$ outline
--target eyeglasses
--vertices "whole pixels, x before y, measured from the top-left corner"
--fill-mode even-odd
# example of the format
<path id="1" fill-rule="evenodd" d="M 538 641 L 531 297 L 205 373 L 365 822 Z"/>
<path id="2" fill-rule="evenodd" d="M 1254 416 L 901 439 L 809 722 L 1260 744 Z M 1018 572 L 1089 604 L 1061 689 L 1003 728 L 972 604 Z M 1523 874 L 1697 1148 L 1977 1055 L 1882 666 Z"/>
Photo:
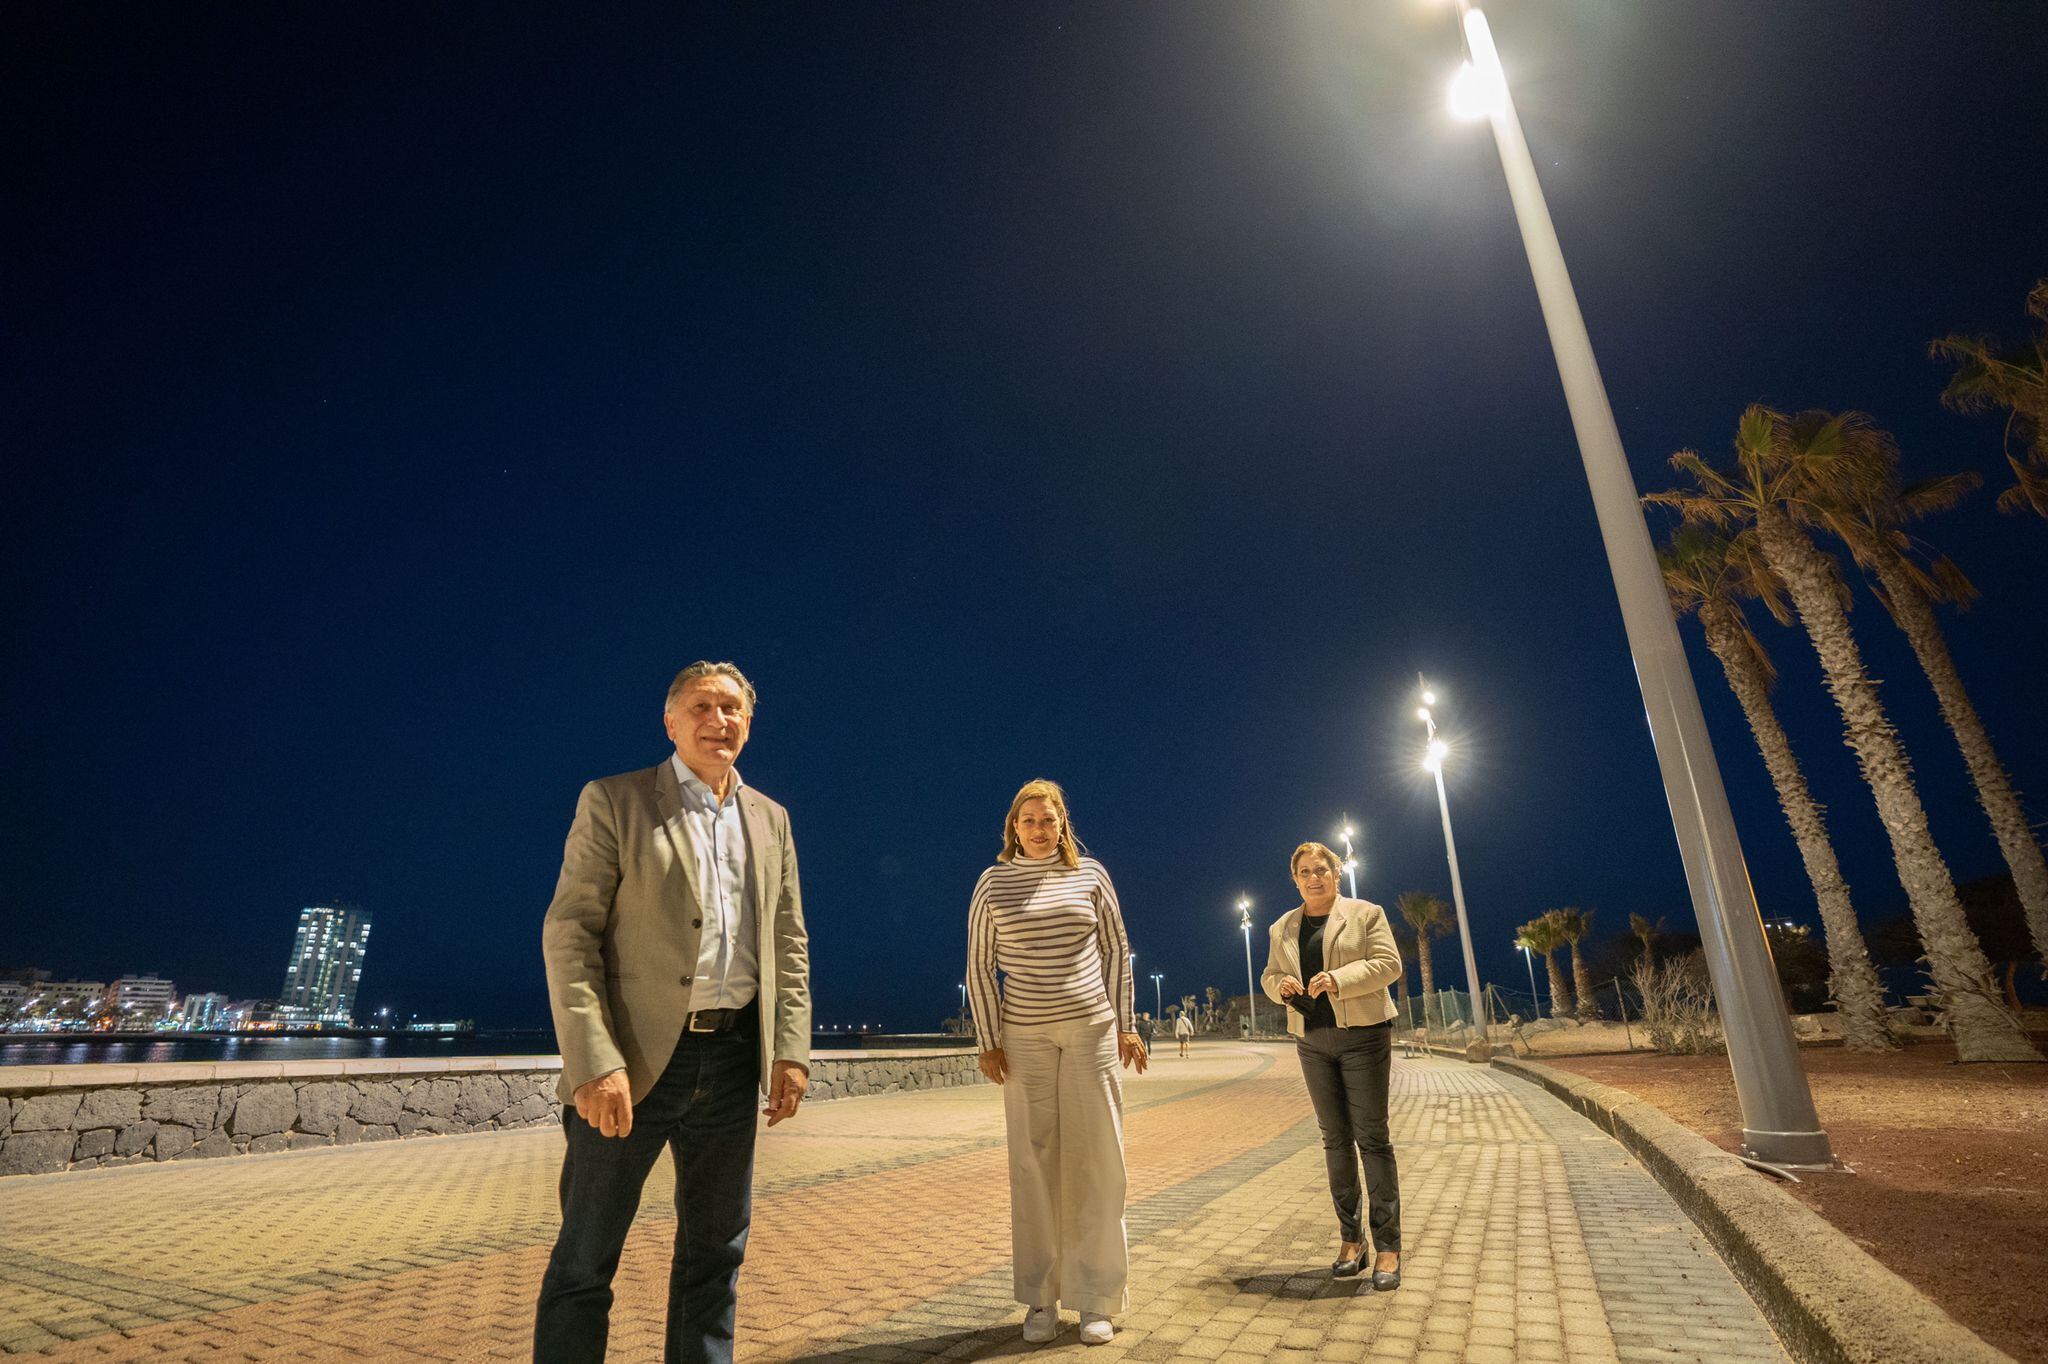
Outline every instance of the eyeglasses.
<path id="1" fill-rule="evenodd" d="M 1333 871 L 1318 866 L 1299 869 L 1295 872 L 1295 878 L 1303 880 L 1319 880 L 1334 875 Z"/>

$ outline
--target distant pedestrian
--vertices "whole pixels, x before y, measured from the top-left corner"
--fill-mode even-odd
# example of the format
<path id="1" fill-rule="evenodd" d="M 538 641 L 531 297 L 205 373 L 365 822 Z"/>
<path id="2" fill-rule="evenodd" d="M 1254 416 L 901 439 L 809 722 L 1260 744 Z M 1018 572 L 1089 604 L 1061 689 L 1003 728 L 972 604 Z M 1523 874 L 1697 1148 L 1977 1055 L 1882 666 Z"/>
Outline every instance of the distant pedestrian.
<path id="1" fill-rule="evenodd" d="M 675 1161 L 676 1243 L 669 1281 L 664 1359 L 670 1364 L 729 1364 L 733 1358 L 737 1280 L 748 1236 L 758 1103 L 765 1078 L 769 1126 L 795 1115 L 807 1089 L 811 1019 L 807 940 L 788 814 L 742 781 L 734 764 L 750 733 L 755 689 L 732 663 L 699 663 L 682 670 L 668 690 L 663 720 L 675 752 L 653 768 L 591 782 L 582 790 L 543 931 L 544 960 L 562 1067 L 566 1151 L 560 1187 L 562 1225 L 540 1286 L 533 1355 L 540 1364 L 600 1362 L 606 1355 L 612 1282 L 648 1173 L 666 1147 Z"/>
<path id="2" fill-rule="evenodd" d="M 1156 1031 L 1156 1025 L 1150 1013 L 1139 1013 L 1136 1024 L 1136 1030 L 1148 1054 L 1152 1048 Z"/>
<path id="3" fill-rule="evenodd" d="M 1174 1034 L 1178 1044 L 1179 1057 L 1184 1059 L 1188 1056 L 1190 1040 L 1194 1034 L 1194 1026 L 1186 1010 L 1182 1010 L 1176 1015 L 1174 1023 Z"/>
<path id="4" fill-rule="evenodd" d="M 1361 1202 L 1366 1201 L 1375 1258 L 1370 1282 L 1377 1291 L 1398 1288 L 1401 1237 L 1397 1170 L 1387 1122 L 1394 1006 L 1387 988 L 1402 975 L 1402 963 L 1383 908 L 1370 902 L 1337 896 L 1339 861 L 1329 848 L 1311 841 L 1295 849 L 1290 868 L 1303 902 L 1274 923 L 1262 986 L 1271 999 L 1289 1006 L 1288 1022 L 1323 1139 L 1328 1178 L 1342 1238 L 1332 1276 L 1352 1278 L 1365 1270 L 1366 1251 Z M 1364 1195 L 1358 1181 L 1362 1157 L 1365 1177 Z"/>
<path id="5" fill-rule="evenodd" d="M 1128 1307 L 1128 1253 L 1124 1214 L 1126 1188 L 1118 1062 L 1144 1073 L 1148 1050 L 1133 1024 L 1133 986 L 1125 931 L 1113 885 L 1101 863 L 1081 853 L 1059 785 L 1036 779 L 1020 788 L 1005 819 L 1002 852 L 975 885 L 969 912 L 968 990 L 980 1041 L 980 1069 L 1004 1090 L 1011 1195 L 1014 1293 L 1027 1308 L 1022 1333 L 1028 1343 L 1047 1343 L 1059 1333 L 1061 1303 L 1080 1312 L 1080 1340 L 1106 1344 L 1115 1334 L 1112 1317 Z"/>

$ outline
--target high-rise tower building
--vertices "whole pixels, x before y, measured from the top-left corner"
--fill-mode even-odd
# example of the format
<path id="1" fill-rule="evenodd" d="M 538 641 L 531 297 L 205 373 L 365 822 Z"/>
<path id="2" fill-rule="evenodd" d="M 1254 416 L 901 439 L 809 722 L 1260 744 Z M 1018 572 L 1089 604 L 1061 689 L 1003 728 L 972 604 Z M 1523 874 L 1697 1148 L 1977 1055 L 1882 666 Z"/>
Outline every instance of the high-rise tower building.
<path id="1" fill-rule="evenodd" d="M 310 906 L 301 911 L 284 985 L 279 998 L 280 1012 L 290 1021 L 350 1025 L 363 967 L 372 920 L 368 912 L 350 905 Z"/>

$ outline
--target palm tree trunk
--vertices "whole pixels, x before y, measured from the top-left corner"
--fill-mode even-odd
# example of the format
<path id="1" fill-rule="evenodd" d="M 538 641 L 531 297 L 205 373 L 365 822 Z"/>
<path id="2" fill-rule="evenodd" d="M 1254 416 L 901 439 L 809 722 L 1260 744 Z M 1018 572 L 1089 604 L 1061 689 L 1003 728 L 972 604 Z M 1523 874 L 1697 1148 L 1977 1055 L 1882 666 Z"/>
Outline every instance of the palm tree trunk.
<path id="1" fill-rule="evenodd" d="M 1583 959 L 1578 940 L 1574 939 L 1569 943 L 1574 991 L 1577 997 L 1577 1016 L 1581 1022 L 1593 1021 L 1597 1016 L 1597 1004 L 1589 971 Z"/>
<path id="2" fill-rule="evenodd" d="M 1556 961 L 1553 949 L 1544 953 L 1550 992 L 1551 1016 L 1557 1018 L 1569 1016 L 1574 1012 L 1572 992 L 1567 983 L 1565 973 Z"/>
<path id="3" fill-rule="evenodd" d="M 1948 867 L 1933 841 L 1904 750 L 1886 718 L 1836 592 L 1830 564 L 1781 510 L 1760 508 L 1756 523 L 1761 547 L 1773 572 L 1783 581 L 1821 662 L 1829 689 L 1845 722 L 1845 737 L 1873 794 L 1925 952 L 1932 980 L 1962 1061 L 2039 1059 L 2014 1016 L 2003 1007 L 1991 984 L 1989 964 L 1963 913 Z"/>
<path id="4" fill-rule="evenodd" d="M 1427 932 L 1422 931 L 1417 933 L 1417 961 L 1422 990 L 1422 1009 L 1425 1028 L 1431 1027 L 1432 1006 L 1435 1002 L 1434 995 L 1431 949 Z M 1437 1012 L 1437 1025 L 1442 1021 L 1440 1008 Z"/>
<path id="5" fill-rule="evenodd" d="M 1963 685 L 1932 607 L 1907 579 L 1895 560 L 1880 560 L 1876 569 L 1896 622 L 1907 637 L 1937 697 L 1943 716 L 1951 727 L 2015 883 L 2037 954 L 2048 962 L 2048 865 L 2024 815 L 2018 796 Z"/>
<path id="6" fill-rule="evenodd" d="M 1815 802 L 1769 697 L 1769 681 L 1749 648 L 1734 608 L 1724 602 L 1703 602 L 1699 612 L 1710 649 L 1719 660 L 1748 721 L 1800 853 L 1823 923 L 1830 968 L 1829 988 L 1843 1025 L 1845 1045 L 1854 1050 L 1880 1052 L 1899 1048 L 1890 1026 L 1881 987 L 1856 918 L 1851 898 L 1825 827 L 1822 808 Z"/>

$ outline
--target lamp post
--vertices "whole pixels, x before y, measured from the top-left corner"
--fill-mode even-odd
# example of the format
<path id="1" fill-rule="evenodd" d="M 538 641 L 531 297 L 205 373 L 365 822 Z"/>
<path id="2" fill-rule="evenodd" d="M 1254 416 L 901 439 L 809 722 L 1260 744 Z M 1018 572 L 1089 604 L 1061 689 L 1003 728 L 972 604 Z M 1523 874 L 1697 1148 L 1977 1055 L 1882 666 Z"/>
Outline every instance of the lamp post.
<path id="1" fill-rule="evenodd" d="M 1742 1113 L 1745 1154 L 1767 1162 L 1806 1167 L 1831 1166 L 1834 1157 L 1802 1069 L 1722 781 L 1606 391 L 1485 14 L 1469 0 L 1456 0 L 1468 59 L 1452 81 L 1452 108 L 1466 118 L 1488 118 L 1502 164 L 1590 487 L 1721 1017 Z"/>
<path id="2" fill-rule="evenodd" d="M 1155 1004 L 1154 1019 L 1163 1019 L 1162 986 L 1163 973 L 1155 972 L 1150 974 L 1155 984 Z"/>
<path id="3" fill-rule="evenodd" d="M 1355 830 L 1347 818 L 1338 833 L 1345 846 L 1345 860 L 1342 868 L 1347 876 L 1350 897 L 1356 899 L 1358 895 L 1355 876 L 1357 865 L 1353 841 Z"/>
<path id="4" fill-rule="evenodd" d="M 1434 777 L 1451 879 L 1454 905 L 1468 986 L 1469 1008 L 1474 1014 L 1482 1040 L 1487 1037 L 1482 990 L 1474 952 L 1451 823 L 1442 768 L 1449 747 L 1437 738 L 1432 711 L 1437 698 L 1419 674 L 1421 704 L 1417 714 L 1426 726 L 1427 742 L 1423 766 Z"/>
<path id="5" fill-rule="evenodd" d="M 1517 939 L 1515 945 L 1521 950 L 1525 957 L 1525 965 L 1528 969 L 1532 998 L 1532 1014 L 1540 1018 L 1540 999 L 1537 994 L 1536 979 L 1533 973 L 1533 955 L 1528 944 Z"/>
<path id="6" fill-rule="evenodd" d="M 1240 915 L 1240 924 L 1244 937 L 1247 967 L 1248 993 L 1248 1011 L 1251 1033 L 1256 1034 L 1256 990 L 1253 980 L 1250 938 L 1252 923 L 1250 912 L 1251 902 L 1248 897 L 1241 897 L 1236 906 Z"/>
<path id="7" fill-rule="evenodd" d="M 966 987 L 964 981 L 959 983 L 960 999 L 960 1007 L 963 1017 L 966 1012 Z"/>

